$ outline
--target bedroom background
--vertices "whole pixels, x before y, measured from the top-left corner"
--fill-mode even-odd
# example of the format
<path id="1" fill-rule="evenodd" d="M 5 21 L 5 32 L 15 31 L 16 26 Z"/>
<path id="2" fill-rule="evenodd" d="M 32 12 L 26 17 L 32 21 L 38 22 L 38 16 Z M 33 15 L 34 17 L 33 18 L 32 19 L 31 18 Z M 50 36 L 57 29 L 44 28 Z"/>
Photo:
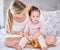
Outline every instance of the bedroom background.
<path id="1" fill-rule="evenodd" d="M 34 5 L 38 7 L 41 11 L 41 16 L 42 16 L 40 20 L 42 21 L 43 29 L 44 29 L 44 33 L 51 35 L 55 35 L 60 36 L 60 0 L 20 0 L 28 6 L 30 6 Z M 0 30 L 1 34 L 5 34 L 4 35 L 7 33 L 3 33 L 4 27 L 5 27 L 6 15 L 7 10 L 9 6 L 12 1 L 13 0 L 0 0 L 1 2 L 0 3 L 1 7 L 0 5 L 1 9 L 0 7 Z"/>

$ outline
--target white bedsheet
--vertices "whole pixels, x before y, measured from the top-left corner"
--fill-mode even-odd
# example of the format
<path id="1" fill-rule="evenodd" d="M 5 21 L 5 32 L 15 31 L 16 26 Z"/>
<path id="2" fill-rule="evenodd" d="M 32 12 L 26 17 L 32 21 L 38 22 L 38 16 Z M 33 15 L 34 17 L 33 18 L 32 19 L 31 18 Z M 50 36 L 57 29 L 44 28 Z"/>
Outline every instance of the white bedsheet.
<path id="1" fill-rule="evenodd" d="M 14 48 L 10 48 L 5 46 L 4 43 L 6 38 L 9 37 L 18 37 L 19 35 L 16 36 L 16 35 L 11 36 L 13 35 L 5 35 L 4 33 L 6 32 L 3 31 L 3 35 L 0 31 L 0 50 L 16 50 Z M 60 37 L 57 37 L 57 39 L 56 46 L 54 47 L 48 48 L 48 50 L 60 50 Z M 22 50 L 35 50 L 37 49 L 25 48 Z"/>

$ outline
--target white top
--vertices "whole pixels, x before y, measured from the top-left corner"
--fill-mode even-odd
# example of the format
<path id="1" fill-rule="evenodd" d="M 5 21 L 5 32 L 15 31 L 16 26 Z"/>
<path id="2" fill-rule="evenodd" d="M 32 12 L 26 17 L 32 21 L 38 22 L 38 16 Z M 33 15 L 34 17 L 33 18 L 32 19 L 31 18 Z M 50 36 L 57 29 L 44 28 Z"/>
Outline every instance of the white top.
<path id="1" fill-rule="evenodd" d="M 19 23 L 14 20 L 13 19 L 13 23 L 12 30 L 15 31 L 21 31 L 21 33 L 24 29 L 26 24 L 29 20 L 29 16 L 27 12 L 26 14 L 26 18 L 24 22 L 20 23 Z M 8 34 L 5 36 L 10 37 L 23 37 L 20 35 L 15 35 L 17 34 L 11 35 L 13 34 L 9 34 L 5 33 Z M 6 33 L 4 31 L 2 32 Z"/>
<path id="2" fill-rule="evenodd" d="M 19 23 L 14 20 L 13 21 L 13 25 L 12 30 L 15 31 L 21 31 L 22 32 L 24 30 L 25 26 L 29 20 L 29 17 L 27 12 L 26 14 L 26 18 L 24 22 L 20 23 Z"/>

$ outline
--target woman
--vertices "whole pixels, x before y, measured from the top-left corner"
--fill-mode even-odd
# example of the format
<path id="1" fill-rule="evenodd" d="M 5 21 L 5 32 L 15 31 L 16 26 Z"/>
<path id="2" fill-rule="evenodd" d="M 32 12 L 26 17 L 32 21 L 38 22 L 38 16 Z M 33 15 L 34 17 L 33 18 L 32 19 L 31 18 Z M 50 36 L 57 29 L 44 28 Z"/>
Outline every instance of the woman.
<path id="1" fill-rule="evenodd" d="M 12 2 L 8 10 L 8 14 L 5 28 L 6 28 L 6 32 L 9 34 L 13 34 L 15 35 L 15 34 L 17 35 L 15 36 L 20 35 L 19 37 L 11 37 L 7 38 L 5 42 L 5 45 L 11 47 L 15 48 L 17 50 L 22 50 L 20 46 L 19 47 L 19 43 L 21 39 L 23 36 L 23 31 L 25 26 L 29 19 L 29 17 L 25 15 L 27 15 L 26 11 L 27 12 L 28 12 L 30 8 L 26 8 L 26 5 L 21 2 L 22 1 L 16 0 Z M 47 45 L 51 45 L 55 44 L 56 40 L 56 37 L 54 36 L 46 36 L 45 40 L 46 40 Z M 29 44 L 28 44 L 24 47 L 33 47 Z M 14 35 L 12 35 L 12 36 L 13 36 Z M 50 40 L 49 41 L 49 39 L 50 39 Z"/>
<path id="2" fill-rule="evenodd" d="M 8 10 L 8 13 L 7 16 L 8 14 L 7 18 L 6 23 L 5 29 L 6 27 L 6 31 L 8 34 L 19 34 L 21 36 L 19 37 L 15 38 L 17 37 L 12 38 L 12 37 L 6 39 L 6 43 L 5 41 L 6 46 L 12 47 L 17 49 L 15 50 L 21 50 L 20 46 L 16 43 L 19 43 L 21 38 L 22 38 L 23 34 L 23 30 L 25 25 L 26 25 L 28 18 L 27 16 L 26 18 L 26 12 L 30 9 L 25 7 L 27 6 L 21 2 L 22 1 L 16 0 L 12 2 Z M 12 35 L 12 36 L 13 36 L 14 35 Z M 17 36 L 18 35 L 16 35 L 16 36 Z"/>

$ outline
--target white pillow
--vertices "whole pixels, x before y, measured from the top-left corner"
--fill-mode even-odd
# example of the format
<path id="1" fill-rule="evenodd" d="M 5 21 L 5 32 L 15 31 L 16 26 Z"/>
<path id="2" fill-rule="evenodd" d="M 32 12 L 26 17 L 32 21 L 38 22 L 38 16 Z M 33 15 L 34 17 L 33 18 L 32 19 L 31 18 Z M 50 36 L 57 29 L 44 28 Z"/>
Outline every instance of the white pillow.
<path id="1" fill-rule="evenodd" d="M 56 20 L 55 15 L 56 17 L 56 11 L 41 11 L 41 20 L 43 27 L 44 33 L 48 34 L 52 34 L 56 35 L 56 31 L 55 28 L 57 28 L 53 26 L 56 26 Z"/>

